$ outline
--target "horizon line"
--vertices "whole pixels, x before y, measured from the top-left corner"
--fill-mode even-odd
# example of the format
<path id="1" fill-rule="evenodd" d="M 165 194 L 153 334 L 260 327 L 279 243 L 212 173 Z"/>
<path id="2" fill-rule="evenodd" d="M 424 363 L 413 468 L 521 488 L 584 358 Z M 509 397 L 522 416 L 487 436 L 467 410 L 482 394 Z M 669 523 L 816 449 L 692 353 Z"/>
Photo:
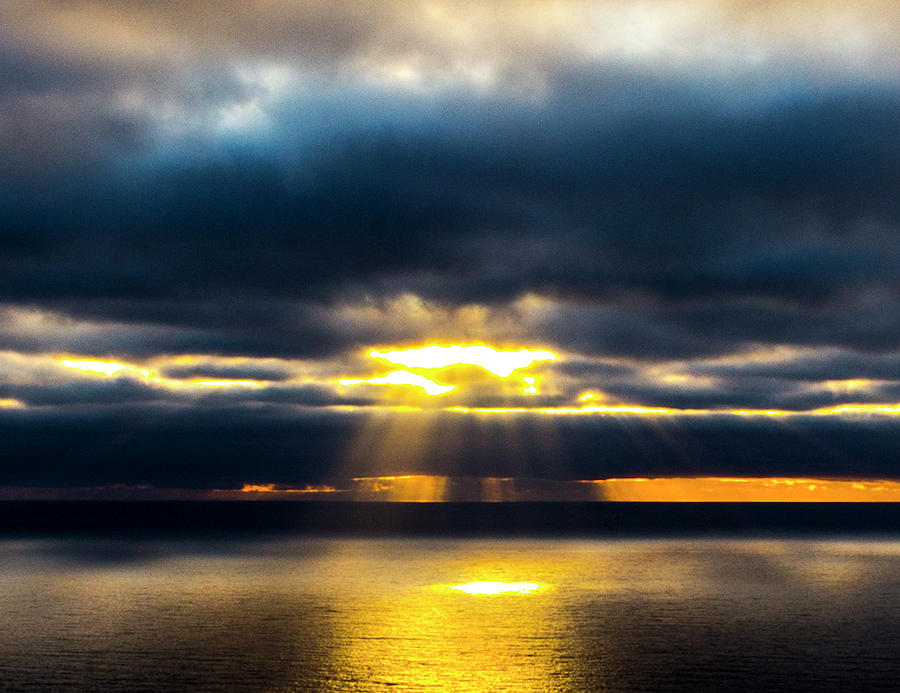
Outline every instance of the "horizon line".
<path id="1" fill-rule="evenodd" d="M 412 503 L 474 502 L 479 503 L 554 502 L 682 502 L 686 503 L 709 502 L 793 503 L 802 502 L 884 503 L 900 502 L 900 480 L 807 477 L 671 476 L 647 477 L 619 477 L 567 480 L 527 477 L 493 477 L 402 474 L 356 477 L 319 484 L 296 486 L 265 482 L 249 482 L 233 488 L 199 488 L 163 487 L 145 484 L 117 484 L 63 487 L 35 486 L 0 486 L 0 501 L 108 500 L 125 501 L 313 501 Z"/>

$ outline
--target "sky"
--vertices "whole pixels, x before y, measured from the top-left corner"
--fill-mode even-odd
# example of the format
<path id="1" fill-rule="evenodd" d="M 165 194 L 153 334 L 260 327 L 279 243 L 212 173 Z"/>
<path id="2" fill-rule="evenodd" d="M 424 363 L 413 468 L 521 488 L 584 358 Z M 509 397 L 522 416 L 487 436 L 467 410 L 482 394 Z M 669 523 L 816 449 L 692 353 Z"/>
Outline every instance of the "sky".
<path id="1" fill-rule="evenodd" d="M 900 17 L 895 2 L 599 1 L 359 2 L 11 0 L 0 10 L 0 487 L 133 485 L 237 490 L 246 484 L 300 487 L 337 478 L 416 474 L 567 479 L 706 476 L 900 479 Z"/>

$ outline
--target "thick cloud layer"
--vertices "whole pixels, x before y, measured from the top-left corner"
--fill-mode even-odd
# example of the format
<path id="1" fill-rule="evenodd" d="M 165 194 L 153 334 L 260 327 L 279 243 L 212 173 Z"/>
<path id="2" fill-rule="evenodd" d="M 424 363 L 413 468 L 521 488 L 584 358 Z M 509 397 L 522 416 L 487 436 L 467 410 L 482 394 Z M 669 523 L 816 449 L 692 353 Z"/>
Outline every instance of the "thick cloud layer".
<path id="1" fill-rule="evenodd" d="M 583 418 L 548 421 L 536 414 L 523 419 L 479 418 L 445 414 L 426 424 L 419 418 L 401 422 L 409 436 L 421 436 L 424 456 L 393 451 L 384 441 L 401 442 L 396 421 L 364 422 L 361 417 L 331 414 L 300 418 L 269 410 L 172 410 L 136 407 L 114 413 L 91 410 L 42 416 L 19 412 L 0 415 L 0 452 L 5 460 L 0 485 L 86 486 L 119 483 L 149 483 L 164 487 L 185 485 L 203 488 L 238 488 L 245 483 L 276 483 L 295 486 L 351 477 L 396 473 L 398 460 L 403 460 L 405 473 L 573 479 L 617 477 L 692 475 L 825 477 L 878 478 L 897 476 L 893 460 L 900 451 L 894 424 L 796 421 L 790 427 L 766 419 L 747 422 L 696 420 L 687 425 Z"/>
<path id="2" fill-rule="evenodd" d="M 409 398 L 373 384 L 346 389 L 337 381 L 385 375 L 361 355 L 371 346 L 470 342 L 552 348 L 561 358 L 534 371 L 537 392 L 464 373 L 447 406 L 537 408 L 582 406 L 584 393 L 605 403 L 686 409 L 769 409 L 806 411 L 846 404 L 889 404 L 900 400 L 900 87 L 896 43 L 900 25 L 890 2 L 760 4 L 713 2 L 370 3 L 104 3 L 42 0 L 0 8 L 0 349 L 0 400 L 49 422 L 84 407 L 147 406 L 218 412 L 225 422 L 247 407 L 265 416 L 297 416 L 297 425 L 334 407 L 397 406 Z M 65 357 L 127 364 L 107 378 L 59 366 Z M 697 455 L 698 465 L 726 469 L 742 443 L 728 453 Z M 303 457 L 326 467 L 334 452 Z"/>
<path id="3" fill-rule="evenodd" d="M 898 179 L 900 100 L 896 91 L 860 88 L 851 93 L 794 89 L 777 97 L 740 95 L 753 104 L 738 107 L 721 88 L 652 83 L 650 87 L 632 74 L 611 87 L 600 77 L 562 83 L 542 104 L 503 102 L 418 113 L 410 124 L 402 108 L 366 131 L 352 122 L 372 106 L 356 104 L 358 115 L 332 124 L 320 143 L 294 143 L 290 116 L 271 142 L 212 158 L 209 152 L 128 172 L 112 165 L 54 187 L 9 185 L 2 208 L 2 298 L 9 303 L 43 304 L 77 317 L 166 325 L 194 331 L 272 328 L 271 349 L 291 349 L 277 344 L 279 325 L 299 319 L 310 325 L 308 339 L 341 342 L 309 314 L 338 300 L 412 293 L 446 304 L 502 303 L 530 292 L 558 298 L 571 306 L 550 317 L 540 338 L 589 353 L 733 350 L 746 342 L 843 345 L 878 350 L 897 348 Z M 306 346 L 289 331 L 282 336 L 302 355 Z"/>

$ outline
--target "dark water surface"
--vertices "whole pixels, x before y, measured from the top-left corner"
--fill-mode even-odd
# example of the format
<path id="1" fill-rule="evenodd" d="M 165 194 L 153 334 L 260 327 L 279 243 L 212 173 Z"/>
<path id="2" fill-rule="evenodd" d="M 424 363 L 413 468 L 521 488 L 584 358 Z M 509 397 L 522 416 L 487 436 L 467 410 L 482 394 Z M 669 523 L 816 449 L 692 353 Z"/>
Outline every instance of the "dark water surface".
<path id="1" fill-rule="evenodd" d="M 0 681 L 4 690 L 431 691 L 506 691 L 896 690 L 900 677 L 900 542 L 885 537 L 870 539 L 484 539 L 394 538 L 142 539 L 70 537 L 0 540 Z M 538 583 L 539 588 L 527 593 L 473 595 L 448 587 L 475 581 Z"/>
<path id="2" fill-rule="evenodd" d="M 629 535 L 665 536 L 722 533 L 741 536 L 757 534 L 840 533 L 900 536 L 900 503 L 757 503 L 749 502 L 693 503 L 671 502 L 624 503 L 597 502 L 433 503 L 403 502 L 360 502 L 132 501 L 0 501 L 0 534 L 73 533 L 158 532 L 191 533 L 247 532 L 256 535 L 263 532 L 427 536 L 518 536 Z"/>
<path id="3" fill-rule="evenodd" d="M 274 538 L 255 540 L 78 538 L 7 539 L 0 542 L 0 681 L 4 690 L 174 690 L 501 691 L 606 690 L 612 691 L 797 690 L 897 690 L 900 668 L 900 541 L 888 539 L 539 539 Z M 540 586 L 530 593 L 473 595 L 448 587 L 473 581 L 530 582 Z"/>

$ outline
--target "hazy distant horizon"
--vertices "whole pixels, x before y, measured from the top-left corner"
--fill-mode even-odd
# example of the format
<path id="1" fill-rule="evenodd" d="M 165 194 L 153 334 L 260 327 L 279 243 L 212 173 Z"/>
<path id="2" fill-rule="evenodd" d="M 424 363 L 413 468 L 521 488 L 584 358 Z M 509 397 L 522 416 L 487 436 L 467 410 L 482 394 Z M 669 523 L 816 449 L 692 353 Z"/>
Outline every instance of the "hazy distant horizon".
<path id="1" fill-rule="evenodd" d="M 89 500 L 296 501 L 429 503 L 620 502 L 819 503 L 860 503 L 900 502 L 900 482 L 881 479 L 825 479 L 769 477 L 652 477 L 568 480 L 506 477 L 463 477 L 411 474 L 331 480 L 327 483 L 294 487 L 281 484 L 246 483 L 239 488 L 185 488 L 119 484 L 103 486 L 10 486 L 0 487 L 0 500 Z"/>

